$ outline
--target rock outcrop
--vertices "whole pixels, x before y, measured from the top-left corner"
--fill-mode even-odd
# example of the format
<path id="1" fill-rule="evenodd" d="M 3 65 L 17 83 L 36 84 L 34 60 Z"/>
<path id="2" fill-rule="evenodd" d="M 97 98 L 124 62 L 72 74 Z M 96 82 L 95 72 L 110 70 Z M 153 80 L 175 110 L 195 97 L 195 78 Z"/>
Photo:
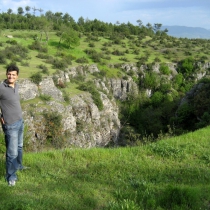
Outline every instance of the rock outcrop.
<path id="1" fill-rule="evenodd" d="M 120 128 L 120 121 L 118 117 L 118 108 L 114 99 L 109 99 L 105 93 L 100 92 L 102 103 L 103 101 L 103 110 L 99 111 L 98 107 L 94 103 L 91 96 L 88 92 L 78 95 L 76 95 L 70 98 L 70 102 L 67 104 L 64 103 L 64 99 L 61 91 L 55 86 L 51 77 L 47 77 L 42 81 L 38 87 L 29 80 L 25 79 L 19 82 L 19 91 L 21 99 L 28 102 L 26 106 L 23 109 L 24 118 L 27 128 L 27 135 L 30 136 L 30 143 L 34 145 L 34 149 L 44 141 L 47 137 L 43 131 L 44 123 L 43 112 L 48 112 L 59 113 L 62 117 L 62 133 L 67 133 L 66 140 L 66 145 L 73 145 L 77 147 L 87 147 L 85 148 L 100 146 L 105 146 L 112 141 L 116 143 L 118 139 Z M 44 102 L 34 103 L 32 100 L 41 95 L 47 95 L 51 97 L 51 100 Z"/>

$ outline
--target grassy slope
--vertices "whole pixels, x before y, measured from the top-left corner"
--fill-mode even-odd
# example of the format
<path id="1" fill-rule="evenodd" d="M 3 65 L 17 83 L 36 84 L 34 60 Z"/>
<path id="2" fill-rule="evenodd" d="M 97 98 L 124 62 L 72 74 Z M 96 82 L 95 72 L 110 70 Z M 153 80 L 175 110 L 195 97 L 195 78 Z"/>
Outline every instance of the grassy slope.
<path id="1" fill-rule="evenodd" d="M 18 172 L 19 181 L 15 187 L 8 187 L 3 178 L 4 174 L 4 159 L 1 155 L 0 164 L 0 209 L 72 209 L 76 210 L 109 209 L 203 209 L 209 209 L 208 204 L 210 200 L 210 143 L 209 139 L 210 133 L 210 127 L 209 127 L 181 136 L 163 140 L 155 143 L 137 147 L 119 148 L 105 149 L 101 148 L 87 149 L 67 149 L 59 151 L 50 151 L 35 153 L 25 153 L 24 160 L 25 165 L 30 166 L 30 170 Z M 127 204 L 128 208 L 122 208 L 126 206 Z"/>
<path id="2" fill-rule="evenodd" d="M 106 47 L 110 53 L 108 55 L 112 58 L 109 60 L 103 59 L 104 67 L 109 74 L 114 70 L 108 67 L 104 64 L 122 63 L 126 63 L 119 59 L 126 58 L 130 62 L 137 62 L 139 58 L 148 54 L 148 58 L 147 62 L 152 63 L 157 56 L 161 62 L 173 62 L 174 60 L 178 60 L 183 59 L 188 56 L 185 51 L 190 51 L 191 55 L 195 57 L 205 55 L 210 60 L 209 45 L 206 40 L 206 45 L 199 43 L 193 44 L 193 41 L 189 41 L 177 39 L 173 42 L 169 40 L 161 40 L 161 38 L 153 39 L 147 37 L 139 41 L 137 36 L 132 39 L 134 40 L 123 39 L 121 44 L 112 44 Z M 33 35 L 37 34 L 39 38 L 40 36 L 39 31 L 17 30 L 3 30 L 0 37 L 0 42 L 5 44 L 0 48 L 0 50 L 3 49 L 7 46 L 11 46 L 5 42 L 9 39 L 4 36 L 6 35 L 13 35 L 15 40 L 20 44 L 26 47 L 33 42 Z M 20 62 L 19 64 L 21 71 L 20 78 L 28 78 L 34 73 L 41 70 L 36 66 L 43 64 L 49 68 L 50 74 L 54 73 L 57 69 L 52 69 L 51 65 L 44 62 L 44 60 L 36 57 L 39 52 L 35 51 L 29 50 L 29 55 L 30 59 L 25 61 L 29 63 L 29 66 L 21 66 Z M 93 62 L 84 51 L 86 49 L 91 49 L 89 46 L 89 42 L 86 41 L 87 37 L 83 35 L 80 40 L 80 45 L 71 49 L 62 47 L 61 52 L 67 55 L 70 54 L 77 58 L 84 57 L 88 59 L 90 65 Z M 54 31 L 49 33 L 48 51 L 48 55 L 54 56 L 59 58 L 56 54 L 58 51 L 58 46 L 59 38 Z M 99 37 L 99 41 L 89 41 L 95 45 L 92 49 L 100 53 L 106 53 L 102 49 L 104 43 L 108 43 L 113 42 L 107 38 Z M 4 73 L 5 65 L 0 65 L 0 79 L 3 79 L 5 74 Z M 119 50 L 120 52 L 129 51 L 121 56 L 114 55 L 111 53 L 115 50 Z M 73 60 L 71 66 L 76 66 L 80 65 Z M 139 54 L 134 53 L 135 50 L 139 50 Z M 43 34 L 43 44 L 45 40 L 45 36 Z M 135 42 L 141 43 L 137 47 Z M 118 76 L 114 72 L 112 76 Z M 190 44 L 186 45 L 186 42 Z M 167 53 L 163 52 L 167 50 Z"/>

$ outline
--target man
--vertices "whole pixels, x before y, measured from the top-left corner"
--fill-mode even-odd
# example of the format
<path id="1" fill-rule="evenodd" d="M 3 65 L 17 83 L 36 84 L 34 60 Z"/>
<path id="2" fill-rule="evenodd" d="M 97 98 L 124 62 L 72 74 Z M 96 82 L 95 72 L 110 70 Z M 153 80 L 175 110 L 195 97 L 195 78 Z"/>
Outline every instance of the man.
<path id="1" fill-rule="evenodd" d="M 22 111 L 20 103 L 20 98 L 18 92 L 18 85 L 16 84 L 17 78 L 18 80 L 19 68 L 14 65 L 10 65 L 6 71 L 6 75 L 7 79 L 2 83 L 0 85 L 0 100 L 1 114 L 2 112 L 1 118 L 1 122 L 3 130 L 5 135 L 6 153 L 6 179 L 10 187 L 16 184 L 17 177 L 16 173 L 18 169 L 23 169 L 22 162 L 23 139 L 24 123 L 22 117 Z"/>

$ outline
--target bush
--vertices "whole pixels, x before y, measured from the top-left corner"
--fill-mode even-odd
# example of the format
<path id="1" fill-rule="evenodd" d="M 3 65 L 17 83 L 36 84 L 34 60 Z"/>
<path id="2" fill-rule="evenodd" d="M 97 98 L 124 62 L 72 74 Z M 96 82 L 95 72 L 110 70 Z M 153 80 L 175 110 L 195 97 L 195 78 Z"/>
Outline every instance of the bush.
<path id="1" fill-rule="evenodd" d="M 45 94 L 41 94 L 40 97 L 41 100 L 46 101 L 50 101 L 51 100 L 51 96 Z"/>
<path id="2" fill-rule="evenodd" d="M 70 102 L 70 98 L 66 91 L 63 91 L 63 93 L 64 101 L 68 103 Z"/>
<path id="3" fill-rule="evenodd" d="M 89 42 L 89 47 L 92 47 L 90 48 L 95 47 L 95 45 L 92 41 L 90 44 Z"/>
<path id="4" fill-rule="evenodd" d="M 65 140 L 62 127 L 62 115 L 57 112 L 45 112 L 43 113 L 44 119 L 45 128 L 44 132 L 46 136 L 47 142 L 56 148 L 61 148 L 64 146 L 65 142 Z"/>
<path id="5" fill-rule="evenodd" d="M 37 66 L 39 67 L 38 68 L 42 69 L 42 73 L 45 74 L 49 75 L 49 71 L 47 67 L 45 65 L 41 64 Z"/>
<path id="6" fill-rule="evenodd" d="M 34 73 L 33 76 L 32 74 L 30 78 L 32 82 L 36 83 L 35 84 L 39 85 L 39 84 L 42 80 L 42 76 L 40 72 L 36 72 L 38 73 Z"/>
<path id="7" fill-rule="evenodd" d="M 28 47 L 29 49 L 34 50 L 38 50 L 40 52 L 46 52 L 44 53 L 48 52 L 47 46 L 42 46 L 41 42 L 37 40 L 35 41 L 30 45 Z"/>
<path id="8" fill-rule="evenodd" d="M 163 93 L 156 91 L 158 92 L 156 92 L 152 95 L 151 99 L 153 106 L 157 107 L 158 106 L 160 105 L 164 98 L 164 97 Z"/>
<path id="9" fill-rule="evenodd" d="M 188 57 L 190 58 L 187 58 L 183 60 L 179 63 L 178 72 L 180 73 L 189 75 L 193 73 L 194 69 L 194 59 L 192 57 Z"/>
<path id="10" fill-rule="evenodd" d="M 8 43 L 12 45 L 17 45 L 17 41 L 15 40 L 7 40 L 6 43 Z"/>
<path id="11" fill-rule="evenodd" d="M 5 56 L 1 51 L 0 56 L 0 64 L 6 64 L 6 57 Z"/>
<path id="12" fill-rule="evenodd" d="M 161 64 L 160 67 L 160 69 L 159 69 L 161 73 L 165 75 L 169 75 L 171 72 L 168 66 L 164 64 Z"/>
<path id="13" fill-rule="evenodd" d="M 21 65 L 24 66 L 29 66 L 29 62 L 27 62 L 21 61 Z"/>
<path id="14" fill-rule="evenodd" d="M 2 53 L 4 54 L 6 58 L 12 60 L 21 61 L 21 59 L 26 59 L 27 57 L 28 49 L 23 46 L 22 46 L 18 44 L 13 46 L 7 47 L 6 47 Z"/>
<path id="15" fill-rule="evenodd" d="M 68 66 L 67 62 L 64 60 L 54 59 L 52 64 L 54 68 L 63 69 L 67 68 Z"/>
<path id="16" fill-rule="evenodd" d="M 89 81 L 89 82 L 82 84 L 77 88 L 84 91 L 89 91 L 87 92 L 91 93 L 92 97 L 93 100 L 96 105 L 100 111 L 103 110 L 103 103 L 101 99 L 100 94 L 97 90 L 93 82 Z"/>
<path id="17" fill-rule="evenodd" d="M 88 63 L 88 59 L 84 57 L 80 57 L 82 58 L 79 58 L 75 61 L 78 63 L 83 63 L 81 64 L 85 63 Z"/>
<path id="18" fill-rule="evenodd" d="M 38 55 L 36 57 L 43 59 L 48 59 L 49 57 L 49 55 L 42 53 L 38 53 Z"/>

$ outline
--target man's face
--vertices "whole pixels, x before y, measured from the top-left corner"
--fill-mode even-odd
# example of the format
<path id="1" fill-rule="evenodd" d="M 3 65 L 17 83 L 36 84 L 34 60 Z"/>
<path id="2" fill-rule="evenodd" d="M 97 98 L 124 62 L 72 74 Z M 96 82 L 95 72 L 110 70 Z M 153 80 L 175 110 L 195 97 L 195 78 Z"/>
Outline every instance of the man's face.
<path id="1" fill-rule="evenodd" d="M 16 81 L 18 78 L 17 71 L 11 71 L 7 73 L 6 76 L 7 76 L 7 80 L 8 84 L 14 85 Z"/>

